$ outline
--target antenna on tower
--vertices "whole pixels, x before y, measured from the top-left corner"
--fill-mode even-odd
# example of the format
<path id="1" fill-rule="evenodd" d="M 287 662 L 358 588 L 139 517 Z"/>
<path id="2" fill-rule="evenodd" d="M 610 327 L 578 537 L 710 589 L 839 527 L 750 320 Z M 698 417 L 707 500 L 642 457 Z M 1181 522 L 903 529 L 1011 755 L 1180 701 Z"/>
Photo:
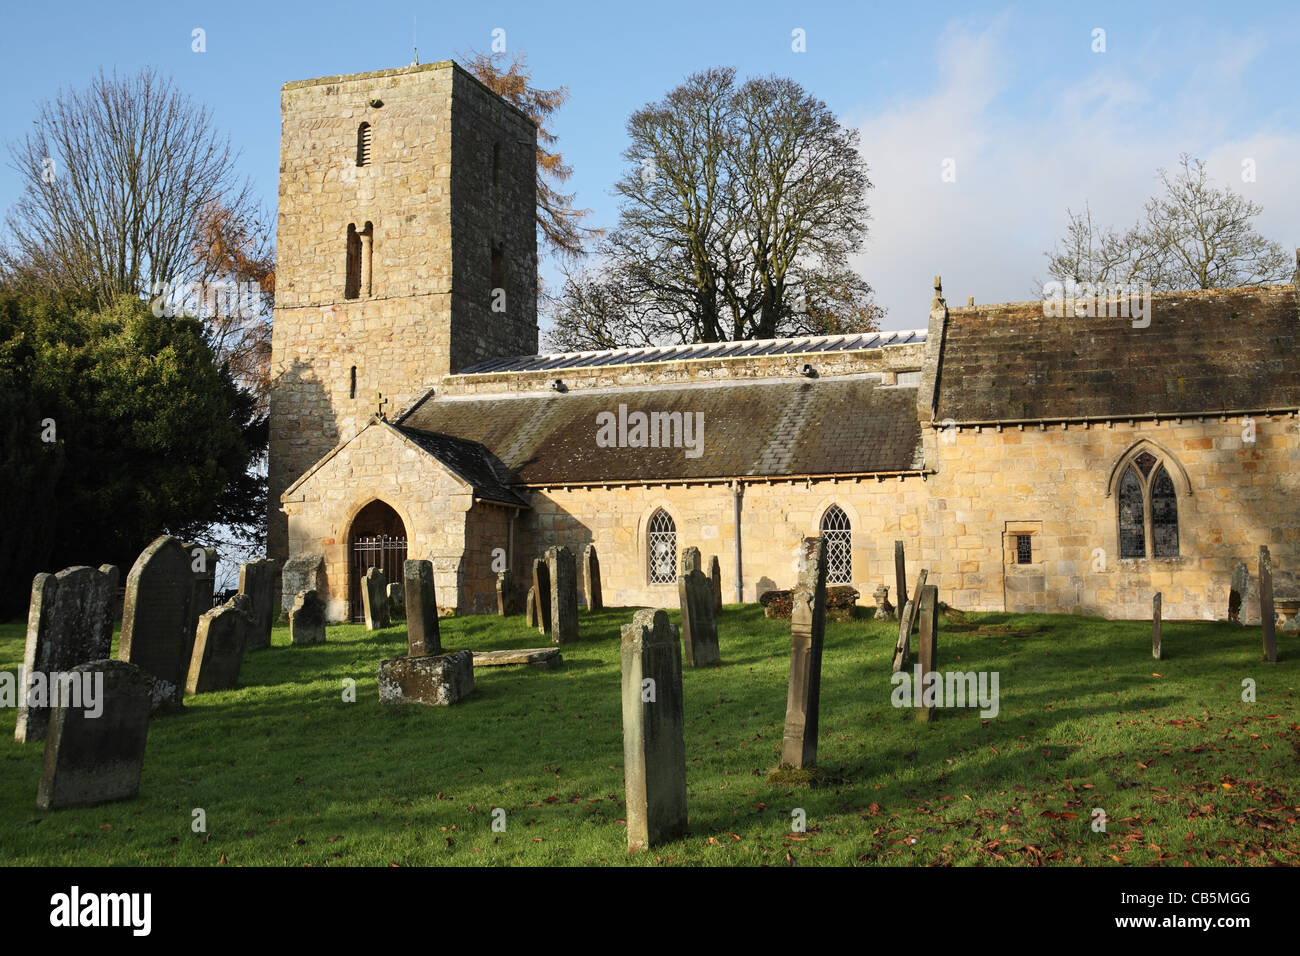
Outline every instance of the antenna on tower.
<path id="1" fill-rule="evenodd" d="M 417 38 L 417 17 L 413 14 L 413 49 L 414 57 L 413 66 L 419 66 Z"/>

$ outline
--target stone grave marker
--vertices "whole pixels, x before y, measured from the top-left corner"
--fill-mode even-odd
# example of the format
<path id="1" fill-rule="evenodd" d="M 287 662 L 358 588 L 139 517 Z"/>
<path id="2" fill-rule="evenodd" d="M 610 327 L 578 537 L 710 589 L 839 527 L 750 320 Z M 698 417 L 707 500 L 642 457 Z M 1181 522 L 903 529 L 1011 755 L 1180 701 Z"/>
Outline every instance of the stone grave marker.
<path id="1" fill-rule="evenodd" d="M 536 603 L 536 625 L 540 633 L 548 636 L 551 632 L 551 585 L 550 576 L 547 560 L 543 557 L 534 560 L 532 577 Z"/>
<path id="2" fill-rule="evenodd" d="M 688 575 L 691 570 L 703 570 L 701 552 L 698 547 L 691 546 L 683 549 L 681 556 L 681 575 Z"/>
<path id="3" fill-rule="evenodd" d="M 441 706 L 454 704 L 466 698 L 474 691 L 473 664 L 473 651 L 459 650 L 452 652 L 414 657 L 410 656 L 381 661 L 378 673 L 378 690 L 380 702 L 384 704 L 419 704 Z"/>
<path id="4" fill-rule="evenodd" d="M 877 587 L 873 595 L 876 605 L 874 616 L 874 620 L 891 620 L 895 619 L 895 610 L 888 598 L 888 586 L 882 585 Z"/>
<path id="5" fill-rule="evenodd" d="M 566 546 L 548 548 L 546 554 L 549 571 L 551 594 L 550 607 L 552 644 L 559 645 L 573 643 L 579 639 L 578 622 L 577 570 L 574 554 Z"/>
<path id="6" fill-rule="evenodd" d="M 415 657 L 440 654 L 442 650 L 432 563 L 427 560 L 406 560 L 404 564 L 404 585 L 408 639 L 408 656 Z"/>
<path id="7" fill-rule="evenodd" d="M 68 672 L 78 665 L 107 657 L 111 646 L 111 610 L 113 591 L 109 574 L 84 566 L 74 566 L 54 574 L 42 573 L 34 576 L 18 698 L 15 740 L 21 743 L 45 740 L 52 709 L 52 682 L 55 674 Z M 110 627 L 106 635 L 104 626 L 105 617 L 110 620 Z M 33 688 L 30 683 L 35 676 L 40 683 Z"/>
<path id="8" fill-rule="evenodd" d="M 536 627 L 538 623 L 537 616 L 538 611 L 536 590 L 535 587 L 530 586 L 527 593 L 525 605 L 525 625 L 528 627 Z"/>
<path id="9" fill-rule="evenodd" d="M 919 574 L 916 586 L 913 591 L 913 598 L 908 600 L 899 615 L 899 634 L 892 663 L 892 672 L 897 673 L 905 667 L 910 656 L 910 635 L 915 626 L 918 612 L 915 596 L 919 594 L 925 586 L 928 575 L 928 569 L 922 569 Z"/>
<path id="10" fill-rule="evenodd" d="M 405 620 L 405 603 L 404 586 L 401 578 L 387 584 L 386 592 L 387 608 L 390 621 Z"/>
<path id="11" fill-rule="evenodd" d="M 1228 621 L 1236 623 L 1242 623 L 1242 610 L 1243 604 L 1249 591 L 1249 575 L 1247 566 L 1245 562 L 1239 562 L 1235 565 L 1229 592 Z"/>
<path id="12" fill-rule="evenodd" d="M 193 643 L 196 637 L 199 617 L 214 607 L 213 603 L 218 555 L 216 549 L 195 543 L 187 543 L 183 545 L 189 557 L 194 591 L 190 614 L 191 618 L 189 654 L 187 660 L 192 657 Z"/>
<path id="13" fill-rule="evenodd" d="M 275 599 L 275 578 L 279 576 L 277 562 L 267 559 L 261 559 L 242 564 L 240 569 L 239 592 L 249 597 L 253 626 L 246 650 L 253 651 L 269 648 L 271 644 L 271 630 L 275 614 L 273 603 Z"/>
<path id="14" fill-rule="evenodd" d="M 583 552 L 583 562 L 584 584 L 588 610 L 593 611 L 603 610 L 603 597 L 599 559 L 594 544 L 587 544 Z"/>
<path id="15" fill-rule="evenodd" d="M 900 611 L 908 601 L 908 594 L 906 586 L 905 551 L 903 541 L 897 539 L 894 544 L 895 576 L 896 574 L 895 593 L 898 607 Z"/>
<path id="16" fill-rule="evenodd" d="M 942 680 L 941 675 L 931 679 L 926 676 L 937 672 L 938 603 L 936 586 L 925 585 L 919 589 L 920 597 L 918 609 L 919 627 L 917 658 L 922 677 L 922 700 L 916 702 L 915 715 L 917 721 L 926 722 L 934 719 L 934 704 L 926 706 L 924 702 L 927 687 L 933 682 Z"/>
<path id="17" fill-rule="evenodd" d="M 715 555 L 710 559 L 709 574 L 713 595 L 713 609 L 716 616 L 722 609 L 723 604 L 722 593 L 722 583 L 719 558 Z"/>
<path id="18" fill-rule="evenodd" d="M 1263 660 L 1269 662 L 1277 662 L 1276 637 L 1276 615 L 1273 591 L 1273 575 L 1270 552 L 1267 546 L 1261 546 L 1259 554 L 1260 602 L 1260 609 L 1263 644 Z"/>
<path id="19" fill-rule="evenodd" d="M 113 628 L 121 610 L 118 593 L 121 587 L 121 571 L 118 566 L 110 564 L 102 564 L 98 570 L 104 577 L 104 586 L 107 596 L 105 602 L 101 641 L 94 656 L 89 660 L 109 658 L 111 652 Z"/>
<path id="20" fill-rule="evenodd" d="M 301 591 L 295 595 L 289 614 L 291 642 L 292 646 L 308 646 L 326 642 L 326 605 L 315 589 Z"/>
<path id="21" fill-rule="evenodd" d="M 497 572 L 496 588 L 497 596 L 497 610 L 498 616 L 507 616 L 514 613 L 514 594 L 513 579 L 509 569 Z"/>
<path id="22" fill-rule="evenodd" d="M 73 807 L 84 807 L 133 798 L 138 792 L 154 693 L 152 676 L 138 666 L 121 661 L 106 659 L 78 665 L 71 671 L 75 675 L 89 675 L 97 684 L 102 678 L 95 709 L 103 708 L 91 718 L 84 707 L 58 706 L 52 713 L 36 803 L 39 810 L 44 811 Z M 188 577 L 180 579 L 188 593 L 190 582 Z M 174 540 L 177 550 L 184 554 L 179 542 Z"/>
<path id="23" fill-rule="evenodd" d="M 362 595 L 365 626 L 368 632 L 390 627 L 391 619 L 388 610 L 388 592 L 386 578 L 381 568 L 371 566 L 366 572 L 362 585 Z"/>
<path id="24" fill-rule="evenodd" d="M 632 623 L 621 627 L 622 717 L 624 741 L 628 852 L 646 849 L 681 835 L 687 826 L 687 800 L 681 652 L 677 628 L 672 625 L 665 610 L 642 610 L 635 613 Z"/>
<path id="25" fill-rule="evenodd" d="M 791 618 L 791 654 L 787 704 L 780 763 L 781 768 L 805 769 L 816 764 L 822 648 L 824 639 L 826 578 L 825 541 L 823 537 L 808 537 L 801 541 L 799 582 L 794 591 Z"/>
<path id="26" fill-rule="evenodd" d="M 136 665 L 155 678 L 155 713 L 181 710 L 190 661 L 186 654 L 192 648 L 190 612 L 194 591 L 189 554 L 178 539 L 163 535 L 150 544 L 139 557 L 128 575 L 118 659 Z"/>
<path id="27" fill-rule="evenodd" d="M 229 601 L 200 615 L 186 683 L 186 693 L 195 694 L 235 688 L 253 621 L 249 599 L 244 595 L 237 595 Z"/>
<path id="28" fill-rule="evenodd" d="M 1157 592 L 1153 597 L 1152 657 L 1156 660 L 1162 660 L 1162 592 Z"/>
<path id="29" fill-rule="evenodd" d="M 281 574 L 283 611 L 290 612 L 298 594 L 303 591 L 315 590 L 319 596 L 327 593 L 324 555 L 317 553 L 300 553 L 286 561 Z"/>
<path id="30" fill-rule="evenodd" d="M 712 666 L 720 664 L 720 649 L 714 611 L 714 595 L 712 583 L 699 569 L 694 569 L 678 578 L 679 603 L 681 614 L 681 634 L 684 660 L 686 664 L 693 667 Z"/>

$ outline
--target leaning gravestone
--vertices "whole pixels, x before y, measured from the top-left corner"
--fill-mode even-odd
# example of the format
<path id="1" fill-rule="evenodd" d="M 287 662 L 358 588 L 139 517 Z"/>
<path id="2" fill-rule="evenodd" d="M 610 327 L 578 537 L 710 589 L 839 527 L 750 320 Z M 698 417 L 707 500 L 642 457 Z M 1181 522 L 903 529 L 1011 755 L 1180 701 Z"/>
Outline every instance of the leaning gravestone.
<path id="1" fill-rule="evenodd" d="M 387 609 L 390 621 L 404 620 L 405 616 L 405 603 L 404 588 L 402 580 L 398 579 L 387 585 L 386 593 L 387 601 Z"/>
<path id="2" fill-rule="evenodd" d="M 120 610 L 117 593 L 121 586 L 121 572 L 118 566 L 110 564 L 103 564 L 98 569 L 104 580 L 103 585 L 106 591 L 105 610 L 100 647 L 103 653 L 97 653 L 93 659 L 108 658 L 111 650 L 113 629 Z"/>
<path id="3" fill-rule="evenodd" d="M 303 591 L 315 590 L 319 596 L 326 593 L 325 563 L 323 554 L 315 553 L 302 553 L 292 557 L 285 562 L 281 575 L 282 610 L 289 613 L 298 594 Z"/>
<path id="4" fill-rule="evenodd" d="M 535 587 L 530 586 L 527 593 L 525 605 L 525 625 L 528 627 L 537 627 L 537 600 Z"/>
<path id="5" fill-rule="evenodd" d="M 183 545 L 190 559 L 190 567 L 193 578 L 194 595 L 191 606 L 190 652 L 192 656 L 193 642 L 197 633 L 199 616 L 213 608 L 217 559 L 217 552 L 215 548 L 202 546 L 196 543 L 187 543 Z"/>
<path id="6" fill-rule="evenodd" d="M 408 653 L 410 657 L 438 654 L 442 652 L 435 587 L 432 564 L 427 560 L 405 560 L 403 572 L 408 638 Z"/>
<path id="7" fill-rule="evenodd" d="M 391 623 L 388 608 L 387 582 L 383 571 L 377 567 L 370 567 L 366 572 L 362 585 L 362 593 L 365 627 L 367 631 L 373 631 L 389 627 Z"/>
<path id="8" fill-rule="evenodd" d="M 905 558 L 904 541 L 896 540 L 894 544 L 895 560 L 896 589 L 895 593 L 900 613 L 902 609 L 909 599 L 906 587 L 905 567 L 906 565 Z"/>
<path id="9" fill-rule="evenodd" d="M 276 611 L 274 606 L 276 579 L 279 575 L 278 563 L 268 558 L 241 564 L 239 583 L 239 592 L 249 597 L 254 630 L 249 635 L 247 650 L 252 651 L 269 648 L 271 644 L 271 630 Z"/>
<path id="10" fill-rule="evenodd" d="M 104 621 L 110 614 L 112 595 L 110 576 L 89 567 L 75 566 L 54 574 L 42 573 L 34 576 L 19 692 L 15 740 L 21 743 L 45 739 L 51 712 L 54 675 L 67 672 L 81 664 L 107 657 L 111 646 L 111 629 L 105 634 Z M 35 688 L 29 686 L 34 677 L 39 681 Z"/>
<path id="11" fill-rule="evenodd" d="M 723 606 L 722 595 L 722 587 L 720 565 L 719 558 L 715 555 L 711 557 L 710 564 L 709 575 L 713 597 L 713 608 L 715 615 L 721 611 Z"/>
<path id="12" fill-rule="evenodd" d="M 90 674 L 97 684 L 102 674 L 94 717 L 83 707 L 58 706 L 52 714 L 37 798 L 37 808 L 42 811 L 73 807 L 84 807 L 133 798 L 138 792 L 154 693 L 153 680 L 143 669 L 127 662 L 104 659 L 73 667 L 73 675 Z"/>
<path id="13" fill-rule="evenodd" d="M 1152 643 L 1152 655 L 1155 660 L 1162 660 L 1162 592 L 1157 592 L 1153 597 L 1153 620 Z"/>
<path id="14" fill-rule="evenodd" d="M 594 611 L 603 610 L 603 597 L 599 559 L 594 545 L 588 543 L 583 552 L 583 560 L 584 582 L 588 611 Z"/>
<path id="15" fill-rule="evenodd" d="M 799 582 L 794 593 L 791 618 L 791 637 L 792 643 L 787 707 L 780 762 L 781 768 L 809 769 L 816 764 L 822 648 L 824 640 L 826 577 L 825 538 L 811 537 L 801 541 Z"/>
<path id="16" fill-rule="evenodd" d="M 497 600 L 497 612 L 499 616 L 507 616 L 514 613 L 514 598 L 513 579 L 509 569 L 497 572 L 496 586 Z"/>
<path id="17" fill-rule="evenodd" d="M 180 711 L 190 663 L 187 653 L 191 647 L 190 611 L 194 590 L 189 554 L 178 539 L 163 535 L 149 545 L 136 561 L 128 575 L 118 659 L 140 666 L 155 679 L 155 712 Z"/>
<path id="18" fill-rule="evenodd" d="M 681 557 L 681 575 L 688 575 L 691 570 L 703 570 L 701 550 L 697 547 L 691 546 L 683 549 Z"/>
<path id="19" fill-rule="evenodd" d="M 546 553 L 551 589 L 550 611 L 551 617 L 551 636 L 553 645 L 562 645 L 577 641 L 579 637 L 578 623 L 577 570 L 574 554 L 566 546 L 548 548 Z"/>
<path id="20" fill-rule="evenodd" d="M 253 622 L 249 599 L 244 595 L 237 595 L 229 601 L 200 615 L 186 683 L 186 693 L 193 694 L 232 689 L 238 686 L 238 677 Z"/>
<path id="21" fill-rule="evenodd" d="M 1243 623 L 1242 607 L 1249 590 L 1249 575 L 1247 566 L 1245 562 L 1238 562 L 1235 567 L 1231 582 L 1229 595 L 1228 620 L 1234 623 Z"/>
<path id="22" fill-rule="evenodd" d="M 326 639 L 326 606 L 315 589 L 300 591 L 295 597 L 289 613 L 291 644 L 295 646 L 307 646 L 324 643 Z"/>
<path id="23" fill-rule="evenodd" d="M 632 623 L 621 628 L 622 713 L 625 759 L 625 792 L 627 812 L 627 839 L 629 852 L 648 848 L 681 835 L 687 826 L 687 800 L 681 652 L 677 628 L 671 625 L 665 610 L 643 610 L 635 613 Z"/>
<path id="24" fill-rule="evenodd" d="M 546 557 L 533 560 L 533 585 L 536 603 L 536 624 L 540 633 L 548 636 L 551 631 L 551 588 L 550 575 Z"/>
<path id="25" fill-rule="evenodd" d="M 684 659 L 687 665 L 694 667 L 720 665 L 720 650 L 714 609 L 714 594 L 711 581 L 697 568 L 678 578 L 679 603 L 681 615 L 681 631 Z"/>
<path id="26" fill-rule="evenodd" d="M 900 610 L 898 638 L 892 663 L 892 673 L 900 672 L 910 656 L 910 636 L 915 624 L 918 613 L 917 601 L 922 590 L 926 585 L 929 570 L 921 569 L 913 593 L 913 597 L 906 602 L 906 606 Z"/>
<path id="27" fill-rule="evenodd" d="M 1263 659 L 1268 662 L 1277 662 L 1276 637 L 1276 613 L 1274 603 L 1271 555 L 1267 546 L 1261 546 L 1259 554 L 1260 602 L 1260 609 L 1263 643 Z"/>
<path id="28" fill-rule="evenodd" d="M 927 686 L 943 679 L 937 673 L 938 602 L 937 597 L 937 586 L 926 585 L 919 589 L 919 605 L 918 665 L 922 678 L 922 699 L 916 702 L 915 719 L 924 723 L 934 719 L 933 695 L 939 692 L 939 688 L 929 692 L 931 704 L 925 705 Z"/>

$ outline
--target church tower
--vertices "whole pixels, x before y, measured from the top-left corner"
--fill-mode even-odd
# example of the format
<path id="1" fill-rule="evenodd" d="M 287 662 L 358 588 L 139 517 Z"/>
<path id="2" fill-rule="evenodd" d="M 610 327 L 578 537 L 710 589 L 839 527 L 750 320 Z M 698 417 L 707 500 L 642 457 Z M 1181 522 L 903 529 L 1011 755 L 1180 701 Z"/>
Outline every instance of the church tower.
<path id="1" fill-rule="evenodd" d="M 375 394 L 382 392 L 384 413 L 392 413 L 418 398 L 446 375 L 489 359 L 536 353 L 536 128 L 532 121 L 451 61 L 420 66 L 292 82 L 283 87 L 276 286 L 271 363 L 268 556 L 287 557 L 287 524 L 279 496 L 338 443 L 354 436 L 379 408 Z"/>

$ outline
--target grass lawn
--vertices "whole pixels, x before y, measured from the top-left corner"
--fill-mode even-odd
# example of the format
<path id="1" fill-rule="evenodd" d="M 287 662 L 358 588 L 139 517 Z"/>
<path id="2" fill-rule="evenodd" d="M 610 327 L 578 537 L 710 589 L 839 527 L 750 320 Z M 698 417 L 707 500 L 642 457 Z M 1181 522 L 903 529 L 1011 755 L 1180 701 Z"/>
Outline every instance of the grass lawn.
<path id="1" fill-rule="evenodd" d="M 930 725 L 891 705 L 890 661 L 895 626 L 863 620 L 828 624 L 822 678 L 818 785 L 795 787 L 767 782 L 779 755 L 788 677 L 789 623 L 765 620 L 757 605 L 729 606 L 719 616 L 723 666 L 684 672 L 690 834 L 630 860 L 625 851 L 619 635 L 633 608 L 581 614 L 581 643 L 563 648 L 563 669 L 479 668 L 475 697 L 457 706 L 384 708 L 377 702 L 376 663 L 405 652 L 404 626 L 368 634 L 359 624 L 330 627 L 326 646 L 292 648 L 286 627 L 275 628 L 272 648 L 246 657 L 239 690 L 187 698 L 186 714 L 153 722 L 138 799 L 92 809 L 38 813 L 35 800 L 44 747 L 13 742 L 15 710 L 0 710 L 0 865 L 270 865 L 605 864 L 808 865 L 1295 864 L 1300 851 L 1295 783 L 1300 751 L 1299 641 L 1279 634 L 1281 663 L 1261 664 L 1259 629 L 1212 623 L 1164 623 L 1165 661 L 1150 657 L 1150 625 L 1054 615 L 972 614 L 940 626 L 939 669 L 1000 672 L 1000 714 L 983 720 L 977 710 L 941 710 Z M 443 619 L 443 646 L 481 650 L 545 645 L 517 616 Z M 24 624 L 0 624 L 0 670 L 16 671 L 22 658 Z M 791 832 L 793 809 L 806 811 L 806 833 Z M 1256 681 L 1257 703 L 1241 701 L 1245 678 Z M 1106 832 L 1092 831 L 1092 808 L 1105 810 Z M 206 813 L 207 833 L 191 831 L 195 808 Z M 506 830 L 492 832 L 492 810 L 505 810 Z M 356 680 L 356 703 L 343 701 L 344 679 Z"/>

